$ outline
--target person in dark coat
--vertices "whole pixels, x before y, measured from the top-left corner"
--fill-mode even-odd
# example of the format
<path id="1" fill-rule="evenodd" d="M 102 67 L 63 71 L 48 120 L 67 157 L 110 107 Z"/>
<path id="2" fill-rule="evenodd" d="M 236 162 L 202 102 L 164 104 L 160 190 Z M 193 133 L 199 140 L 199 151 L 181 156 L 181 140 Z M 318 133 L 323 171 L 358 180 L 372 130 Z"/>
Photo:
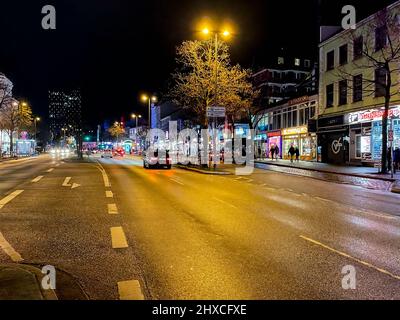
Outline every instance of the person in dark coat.
<path id="1" fill-rule="evenodd" d="M 394 152 L 394 160 L 393 158 L 394 164 L 394 173 L 396 173 L 396 171 L 400 169 L 400 151 L 399 147 L 396 147 L 395 151 Z"/>
<path id="2" fill-rule="evenodd" d="M 275 147 L 276 160 L 278 160 L 279 156 L 280 150 L 278 146 Z"/>
<path id="3" fill-rule="evenodd" d="M 275 145 L 271 145 L 270 152 L 272 160 L 274 160 L 275 150 Z"/>
<path id="4" fill-rule="evenodd" d="M 295 154 L 297 163 L 299 160 L 299 158 L 300 154 L 298 146 L 295 147 Z"/>
<path id="5" fill-rule="evenodd" d="M 294 147 L 292 144 L 288 151 L 288 154 L 290 158 L 290 160 L 293 164 L 293 159 L 295 155 L 296 152 Z"/>

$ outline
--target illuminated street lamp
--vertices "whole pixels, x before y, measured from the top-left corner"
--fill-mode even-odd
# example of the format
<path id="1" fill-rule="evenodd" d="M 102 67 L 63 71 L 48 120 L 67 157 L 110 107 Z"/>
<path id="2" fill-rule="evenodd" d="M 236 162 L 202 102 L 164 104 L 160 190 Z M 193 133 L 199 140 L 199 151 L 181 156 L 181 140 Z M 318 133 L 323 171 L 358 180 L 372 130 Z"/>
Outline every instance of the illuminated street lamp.
<path id="1" fill-rule="evenodd" d="M 223 38 L 227 38 L 231 36 L 231 32 L 229 30 L 225 29 L 217 31 L 213 31 L 208 28 L 209 27 L 204 27 L 202 30 L 203 35 L 208 36 L 211 34 L 214 35 L 214 65 L 215 63 L 214 70 L 214 82 L 215 94 L 214 105 L 217 106 L 218 100 L 218 55 L 219 37 L 222 36 Z M 214 119 L 212 126 L 214 131 L 216 128 L 216 120 L 214 117 L 213 121 Z M 214 163 L 214 170 L 216 166 L 216 163 Z"/>
<path id="2" fill-rule="evenodd" d="M 131 115 L 132 119 L 135 119 L 136 121 L 136 126 L 135 126 L 137 129 L 138 125 L 138 119 L 143 117 L 140 115 L 133 114 Z"/>
<path id="3" fill-rule="evenodd" d="M 141 97 L 141 100 L 144 102 L 148 102 L 148 114 L 149 128 L 151 128 L 151 104 L 153 101 L 153 103 L 157 102 L 157 97 L 155 96 L 151 96 L 151 97 L 145 94 L 144 93 Z"/>
<path id="4" fill-rule="evenodd" d="M 39 117 L 35 117 L 34 120 L 34 130 L 35 128 L 34 136 L 35 144 L 36 144 L 37 128 L 37 122 L 41 121 L 41 118 Z"/>

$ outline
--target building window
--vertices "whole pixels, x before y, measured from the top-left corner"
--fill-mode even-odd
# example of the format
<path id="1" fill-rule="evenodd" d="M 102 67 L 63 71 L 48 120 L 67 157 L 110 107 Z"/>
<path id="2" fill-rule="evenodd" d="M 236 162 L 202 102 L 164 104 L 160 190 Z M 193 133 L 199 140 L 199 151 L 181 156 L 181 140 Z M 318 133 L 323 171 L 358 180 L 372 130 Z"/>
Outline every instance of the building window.
<path id="1" fill-rule="evenodd" d="M 386 69 L 382 68 L 379 68 L 375 70 L 375 97 L 380 97 L 385 96 L 385 92 L 386 92 L 385 88 L 387 81 L 387 76 Z"/>
<path id="2" fill-rule="evenodd" d="M 309 68 L 311 65 L 311 61 L 307 59 L 305 60 L 304 61 L 304 66 L 305 68 Z"/>
<path id="3" fill-rule="evenodd" d="M 295 59 L 295 66 L 300 66 L 301 62 L 300 59 L 296 58 Z"/>
<path id="4" fill-rule="evenodd" d="M 387 43 L 387 28 L 386 26 L 382 26 L 375 29 L 375 51 L 378 51 L 385 47 Z"/>
<path id="5" fill-rule="evenodd" d="M 284 57 L 278 57 L 278 65 L 283 65 L 284 63 Z"/>
<path id="6" fill-rule="evenodd" d="M 363 36 L 359 36 L 361 37 L 356 38 L 353 43 L 353 56 L 354 60 L 356 60 L 362 57 L 363 53 Z"/>
<path id="7" fill-rule="evenodd" d="M 327 71 L 334 69 L 334 50 L 333 50 L 327 53 L 327 67 L 326 65 Z"/>
<path id="8" fill-rule="evenodd" d="M 347 63 L 348 61 L 348 45 L 346 44 L 344 45 L 342 45 L 339 49 L 339 61 L 340 65 L 343 65 Z"/>
<path id="9" fill-rule="evenodd" d="M 334 84 L 331 84 L 326 86 L 326 108 L 328 108 L 333 107 L 334 97 Z"/>
<path id="10" fill-rule="evenodd" d="M 339 81 L 339 105 L 343 105 L 347 104 L 347 80 L 343 80 Z"/>
<path id="11" fill-rule="evenodd" d="M 357 102 L 362 101 L 363 97 L 363 91 L 362 93 L 363 87 L 363 77 L 361 73 L 360 75 L 353 76 L 353 102 Z"/>

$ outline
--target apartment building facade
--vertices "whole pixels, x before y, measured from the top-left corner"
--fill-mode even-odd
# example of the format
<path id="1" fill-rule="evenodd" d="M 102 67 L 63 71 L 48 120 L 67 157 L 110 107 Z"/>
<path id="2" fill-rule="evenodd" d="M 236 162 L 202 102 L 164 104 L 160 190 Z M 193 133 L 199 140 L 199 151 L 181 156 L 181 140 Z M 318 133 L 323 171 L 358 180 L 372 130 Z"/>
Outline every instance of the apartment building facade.
<path id="1" fill-rule="evenodd" d="M 339 32 L 322 41 L 319 46 L 320 73 L 319 78 L 319 102 L 317 128 L 319 151 L 322 162 L 345 164 L 353 163 L 364 164 L 378 163 L 381 159 L 382 145 L 382 117 L 384 113 L 385 91 L 382 84 L 386 84 L 388 80 L 388 73 L 383 67 L 386 61 L 390 64 L 392 85 L 390 89 L 391 97 L 390 101 L 389 122 L 393 135 L 393 147 L 400 147 L 400 114 L 399 75 L 400 53 L 398 58 L 394 55 L 392 50 L 394 46 L 400 46 L 399 18 L 400 10 L 400 0 L 383 10 L 359 22 L 354 30 L 350 29 Z"/>

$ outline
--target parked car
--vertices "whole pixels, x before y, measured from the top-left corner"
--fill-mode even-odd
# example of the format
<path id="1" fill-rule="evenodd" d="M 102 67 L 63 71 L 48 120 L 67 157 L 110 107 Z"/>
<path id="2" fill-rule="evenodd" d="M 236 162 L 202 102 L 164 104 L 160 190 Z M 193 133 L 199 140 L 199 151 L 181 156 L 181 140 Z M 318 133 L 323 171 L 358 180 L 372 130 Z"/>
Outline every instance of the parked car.
<path id="1" fill-rule="evenodd" d="M 143 167 L 148 169 L 153 168 L 158 168 L 163 167 L 169 169 L 171 169 L 172 164 L 172 160 L 169 155 L 169 151 L 168 150 L 162 153 L 161 152 L 159 153 L 157 149 L 154 153 L 147 151 L 143 153 Z"/>
<path id="2" fill-rule="evenodd" d="M 113 155 L 112 150 L 108 149 L 104 150 L 101 153 L 101 158 L 113 158 Z"/>
<path id="3" fill-rule="evenodd" d="M 114 156 L 118 156 L 122 157 L 126 154 L 125 153 L 124 149 L 120 148 L 118 148 L 114 150 L 113 153 Z"/>

